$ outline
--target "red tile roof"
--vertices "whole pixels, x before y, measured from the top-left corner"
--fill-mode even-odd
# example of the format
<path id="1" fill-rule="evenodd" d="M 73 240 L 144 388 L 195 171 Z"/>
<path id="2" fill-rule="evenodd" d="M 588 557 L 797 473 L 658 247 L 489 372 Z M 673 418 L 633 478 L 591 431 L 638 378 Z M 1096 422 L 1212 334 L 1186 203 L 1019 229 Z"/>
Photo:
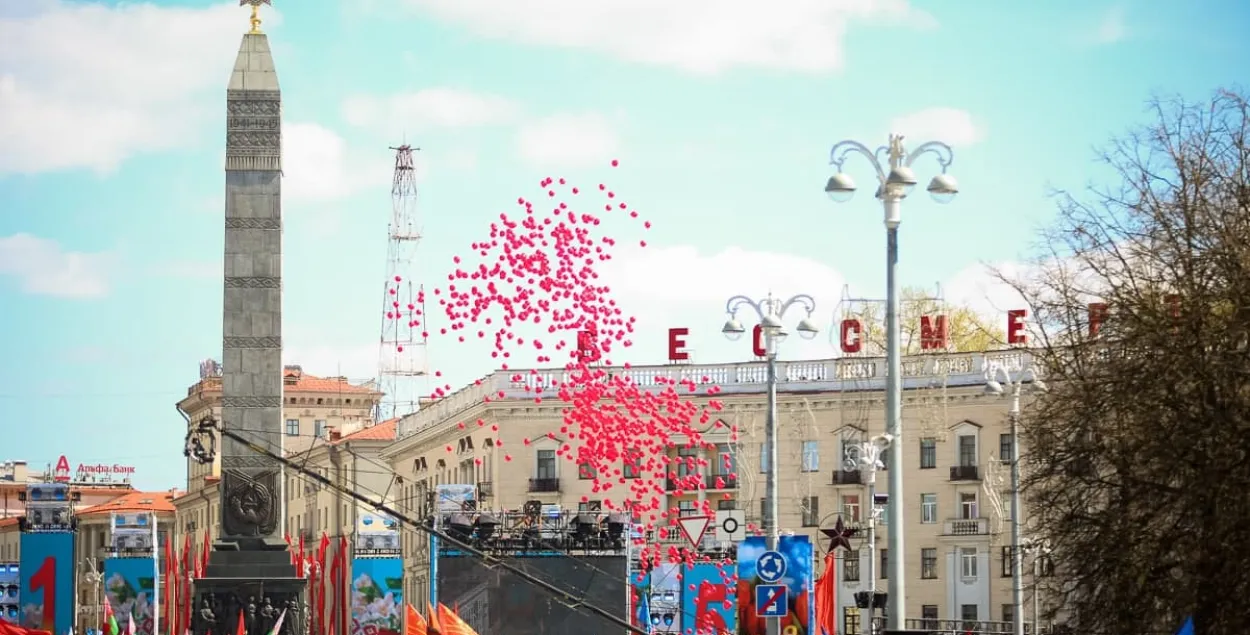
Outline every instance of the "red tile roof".
<path id="1" fill-rule="evenodd" d="M 118 512 L 143 511 L 161 513 L 174 513 L 173 499 L 180 493 L 175 491 L 162 491 L 158 492 L 131 492 L 106 503 L 93 506 L 76 513 L 77 516 L 97 515 Z"/>
<path id="2" fill-rule="evenodd" d="M 397 436 L 397 428 L 398 418 L 394 418 L 377 424 L 373 426 L 367 427 L 340 438 L 336 443 L 340 443 L 350 441 L 363 441 L 367 440 L 390 441 L 394 441 Z"/>
<path id="3" fill-rule="evenodd" d="M 353 394 L 367 394 L 379 392 L 376 388 L 368 384 L 353 384 L 345 377 L 324 377 L 312 375 L 295 368 L 287 367 L 284 371 L 284 391 L 288 393 L 293 392 L 307 392 Z M 220 377 L 209 377 L 200 380 L 190 388 L 189 395 L 201 390 L 207 392 L 220 392 L 222 386 Z"/>
<path id="4" fill-rule="evenodd" d="M 6 518 L 0 519 L 0 528 L 4 528 L 18 525 L 19 519 L 15 517 L 12 518 Z"/>

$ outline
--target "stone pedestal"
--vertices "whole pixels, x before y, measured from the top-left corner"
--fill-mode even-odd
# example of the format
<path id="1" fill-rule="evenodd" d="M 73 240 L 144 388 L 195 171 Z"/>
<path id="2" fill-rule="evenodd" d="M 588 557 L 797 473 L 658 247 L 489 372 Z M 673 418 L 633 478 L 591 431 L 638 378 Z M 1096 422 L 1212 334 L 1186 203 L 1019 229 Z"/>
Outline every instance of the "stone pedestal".
<path id="1" fill-rule="evenodd" d="M 239 620 L 242 615 L 245 635 L 269 635 L 279 616 L 286 610 L 279 635 L 306 635 L 306 597 L 307 579 L 299 577 L 287 551 L 250 551 L 218 550 L 211 553 L 205 577 L 194 580 L 192 623 L 192 635 L 235 635 L 239 632 Z"/>

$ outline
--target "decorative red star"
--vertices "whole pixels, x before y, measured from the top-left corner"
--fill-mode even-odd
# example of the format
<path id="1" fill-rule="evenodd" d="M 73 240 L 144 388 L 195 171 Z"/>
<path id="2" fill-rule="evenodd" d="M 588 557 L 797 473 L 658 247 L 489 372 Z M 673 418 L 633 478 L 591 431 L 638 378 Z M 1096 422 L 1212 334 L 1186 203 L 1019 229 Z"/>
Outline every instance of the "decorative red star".
<path id="1" fill-rule="evenodd" d="M 858 535 L 858 529 L 845 526 L 841 515 L 837 519 L 833 528 L 819 530 L 830 539 L 829 553 L 840 547 L 848 551 L 853 550 L 849 539 Z"/>

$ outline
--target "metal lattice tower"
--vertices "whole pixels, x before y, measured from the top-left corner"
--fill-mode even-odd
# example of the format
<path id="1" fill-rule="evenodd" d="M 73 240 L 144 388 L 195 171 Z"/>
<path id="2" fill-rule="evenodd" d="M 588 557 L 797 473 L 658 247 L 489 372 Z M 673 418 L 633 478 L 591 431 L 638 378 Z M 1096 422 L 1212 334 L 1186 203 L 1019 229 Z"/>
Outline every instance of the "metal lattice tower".
<path id="1" fill-rule="evenodd" d="M 396 152 L 392 191 L 392 214 L 388 229 L 388 246 L 386 276 L 382 300 L 378 379 L 379 389 L 385 393 L 378 415 L 378 421 L 408 414 L 417 410 L 426 369 L 426 335 L 423 287 L 413 279 L 415 272 L 415 255 L 422 235 L 417 212 L 417 191 L 413 155 L 415 148 L 406 144 L 390 148 Z"/>

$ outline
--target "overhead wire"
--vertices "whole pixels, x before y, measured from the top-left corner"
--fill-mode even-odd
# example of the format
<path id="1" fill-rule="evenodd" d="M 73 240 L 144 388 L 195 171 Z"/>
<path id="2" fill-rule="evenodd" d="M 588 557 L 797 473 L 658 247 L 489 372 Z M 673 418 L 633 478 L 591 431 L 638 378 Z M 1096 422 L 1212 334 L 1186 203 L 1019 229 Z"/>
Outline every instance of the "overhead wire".
<path id="1" fill-rule="evenodd" d="M 221 429 L 220 434 L 241 444 L 256 452 L 300 473 L 305 477 L 331 489 L 346 497 L 366 505 L 381 513 L 385 513 L 401 523 L 426 534 L 435 536 L 440 540 L 478 558 L 489 568 L 501 568 L 550 593 L 567 607 L 601 617 L 631 632 L 641 635 L 648 635 L 648 631 L 633 624 L 630 620 L 613 614 L 610 610 L 585 601 L 585 597 L 578 598 L 553 584 L 496 556 L 483 551 L 442 531 L 427 526 L 379 500 L 373 500 L 356 491 L 345 488 L 325 477 L 242 436 L 235 430 Z"/>

